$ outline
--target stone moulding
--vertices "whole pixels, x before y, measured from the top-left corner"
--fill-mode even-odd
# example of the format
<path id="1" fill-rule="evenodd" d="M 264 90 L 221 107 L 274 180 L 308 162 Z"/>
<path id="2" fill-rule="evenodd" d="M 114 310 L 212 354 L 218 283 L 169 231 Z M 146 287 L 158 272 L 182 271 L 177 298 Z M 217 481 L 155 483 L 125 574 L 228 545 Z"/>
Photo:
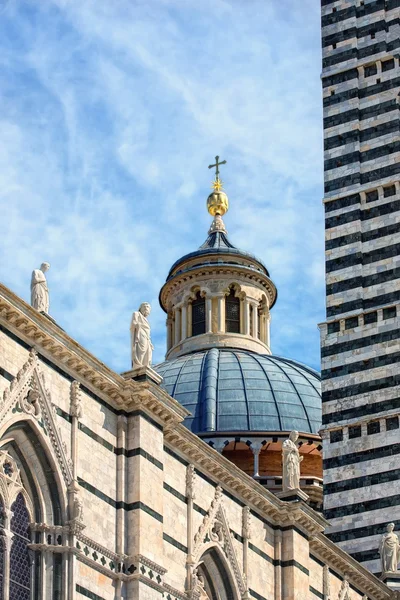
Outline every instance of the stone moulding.
<path id="1" fill-rule="evenodd" d="M 10 291 L 4 285 L 0 284 L 0 322 L 3 321 L 11 332 L 16 333 L 22 340 L 58 365 L 68 374 L 94 392 L 111 407 L 118 410 L 132 411 L 136 409 L 142 409 L 155 417 L 161 424 L 171 427 L 183 420 L 190 413 L 158 386 L 147 382 L 139 383 L 131 380 L 127 381 L 121 376 L 114 372 L 88 352 L 45 316 L 39 313 Z"/>
<path id="2" fill-rule="evenodd" d="M 358 589 L 368 596 L 372 596 L 378 600 L 384 600 L 395 599 L 396 597 L 390 589 L 349 555 L 334 544 L 322 534 L 318 534 L 310 539 L 310 552 L 322 561 L 327 563 L 330 568 L 335 569 L 340 573 L 344 573 L 348 583 Z"/>
<path id="3" fill-rule="evenodd" d="M 185 273 L 181 275 L 177 274 L 165 283 L 160 293 L 160 302 L 164 308 L 166 305 L 168 296 L 172 293 L 176 293 L 182 285 L 186 285 L 192 281 L 196 283 L 200 277 L 219 277 L 222 275 L 232 276 L 234 280 L 239 274 L 242 281 L 247 280 L 251 281 L 254 286 L 255 282 L 267 296 L 270 304 L 271 308 L 276 298 L 276 289 L 271 279 L 264 274 L 252 270 L 248 267 L 238 264 L 237 267 L 231 265 L 226 267 L 220 266 L 208 268 L 204 266 L 194 267 L 190 273 Z"/>

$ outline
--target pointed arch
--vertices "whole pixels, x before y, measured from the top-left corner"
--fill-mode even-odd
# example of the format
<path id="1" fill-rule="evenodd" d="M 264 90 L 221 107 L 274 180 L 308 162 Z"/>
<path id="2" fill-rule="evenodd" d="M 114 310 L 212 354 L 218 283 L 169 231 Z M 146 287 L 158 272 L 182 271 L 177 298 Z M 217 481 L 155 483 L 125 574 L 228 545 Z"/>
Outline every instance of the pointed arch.
<path id="1" fill-rule="evenodd" d="M 50 525 L 63 525 L 67 514 L 66 505 L 67 493 L 63 477 L 49 440 L 35 419 L 22 415 L 14 418 L 2 435 L 0 434 L 0 449 L 8 451 L 18 462 L 24 487 L 33 502 L 34 510 L 34 519 L 38 522 L 45 522 Z"/>
<path id="2" fill-rule="evenodd" d="M 196 568 L 196 572 L 200 587 L 204 590 L 210 600 L 240 600 L 241 596 L 240 592 L 236 584 L 235 577 L 231 571 L 230 566 L 224 554 L 219 546 L 215 544 L 210 544 L 208 548 L 204 551 Z"/>

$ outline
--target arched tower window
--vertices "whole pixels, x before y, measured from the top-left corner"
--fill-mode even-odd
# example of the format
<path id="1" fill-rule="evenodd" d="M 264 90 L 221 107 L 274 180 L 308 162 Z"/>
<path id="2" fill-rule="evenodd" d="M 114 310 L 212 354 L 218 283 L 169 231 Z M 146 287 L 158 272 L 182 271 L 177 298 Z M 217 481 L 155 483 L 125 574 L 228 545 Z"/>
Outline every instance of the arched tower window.
<path id="1" fill-rule="evenodd" d="M 232 287 L 229 294 L 226 298 L 225 305 L 225 328 L 226 332 L 235 333 L 240 333 L 240 299 L 235 296 L 235 292 Z"/>
<path id="2" fill-rule="evenodd" d="M 31 596 L 31 578 L 30 559 L 28 545 L 30 543 L 29 532 L 29 526 L 30 520 L 29 515 L 23 495 L 19 493 L 11 508 L 13 515 L 11 519 L 11 531 L 13 535 L 10 556 L 10 592 L 9 596 L 10 600 L 30 600 Z"/>
<path id="3" fill-rule="evenodd" d="M 205 298 L 201 297 L 199 292 L 197 292 L 195 300 L 193 300 L 192 305 L 192 336 L 200 335 L 206 333 L 206 319 L 205 302 Z"/>

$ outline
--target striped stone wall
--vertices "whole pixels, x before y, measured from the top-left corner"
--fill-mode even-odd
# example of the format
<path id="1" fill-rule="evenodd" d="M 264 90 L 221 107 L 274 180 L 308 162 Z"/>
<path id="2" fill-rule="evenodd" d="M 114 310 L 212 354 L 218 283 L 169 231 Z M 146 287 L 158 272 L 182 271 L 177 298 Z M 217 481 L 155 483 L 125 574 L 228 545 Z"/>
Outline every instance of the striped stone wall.
<path id="1" fill-rule="evenodd" d="M 380 571 L 378 544 L 386 524 L 392 520 L 400 530 L 400 431 L 399 427 L 400 383 L 400 132 L 399 128 L 400 72 L 399 64 L 400 42 L 400 0 L 322 0 L 322 19 L 325 191 L 327 321 L 321 325 L 323 401 L 324 477 L 324 511 L 331 524 L 328 536 L 375 573 Z"/>

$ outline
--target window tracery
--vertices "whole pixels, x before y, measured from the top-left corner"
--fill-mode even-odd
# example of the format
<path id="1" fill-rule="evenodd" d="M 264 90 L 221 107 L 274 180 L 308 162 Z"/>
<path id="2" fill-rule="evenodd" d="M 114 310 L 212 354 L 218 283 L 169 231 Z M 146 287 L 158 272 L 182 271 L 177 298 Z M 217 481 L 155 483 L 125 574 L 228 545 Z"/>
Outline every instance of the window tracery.
<path id="1" fill-rule="evenodd" d="M 31 581 L 30 558 L 28 546 L 30 542 L 29 533 L 29 527 L 30 519 L 23 494 L 19 493 L 11 508 L 12 513 L 11 524 L 12 541 L 10 555 L 10 600 L 29 600 L 31 593 Z"/>
<path id="2" fill-rule="evenodd" d="M 32 504 L 23 486 L 18 466 L 13 457 L 5 451 L 0 451 L 0 600 L 6 595 L 11 600 L 30 600 L 32 596 L 32 579 L 31 572 L 32 562 L 30 556 L 29 544 L 31 543 L 30 536 L 30 525 L 32 518 Z"/>

